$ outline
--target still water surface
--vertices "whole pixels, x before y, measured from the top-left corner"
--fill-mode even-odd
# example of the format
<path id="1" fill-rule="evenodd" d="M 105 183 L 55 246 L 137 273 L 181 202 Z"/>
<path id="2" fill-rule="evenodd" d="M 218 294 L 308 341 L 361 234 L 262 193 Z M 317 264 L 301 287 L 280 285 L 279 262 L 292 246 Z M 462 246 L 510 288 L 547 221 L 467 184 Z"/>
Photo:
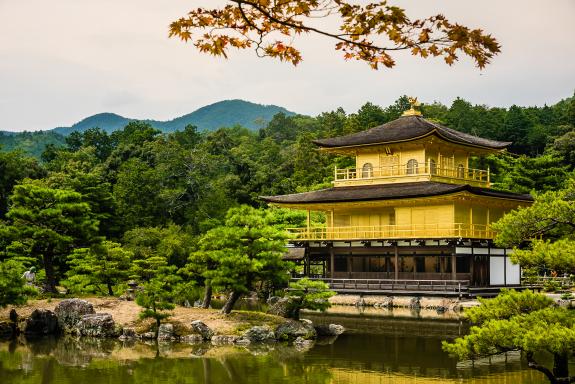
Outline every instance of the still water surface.
<path id="1" fill-rule="evenodd" d="M 344 324 L 349 331 L 335 340 L 324 340 L 308 351 L 302 352 L 283 345 L 251 348 L 227 347 L 210 348 L 203 345 L 159 344 L 159 356 L 155 345 L 140 343 L 122 343 L 118 341 L 64 338 L 0 344 L 0 383 L 85 384 L 138 384 L 142 383 L 191 384 L 218 384 L 222 383 L 253 384 L 267 383 L 306 384 L 465 383 L 546 383 L 541 373 L 528 369 L 517 353 L 471 364 L 461 364 L 450 358 L 441 349 L 441 341 L 466 333 L 467 327 L 455 319 L 438 319 L 422 314 L 385 313 L 376 311 L 359 313 L 352 309 L 334 310 L 330 315 L 308 316 L 316 322 L 335 322 Z"/>

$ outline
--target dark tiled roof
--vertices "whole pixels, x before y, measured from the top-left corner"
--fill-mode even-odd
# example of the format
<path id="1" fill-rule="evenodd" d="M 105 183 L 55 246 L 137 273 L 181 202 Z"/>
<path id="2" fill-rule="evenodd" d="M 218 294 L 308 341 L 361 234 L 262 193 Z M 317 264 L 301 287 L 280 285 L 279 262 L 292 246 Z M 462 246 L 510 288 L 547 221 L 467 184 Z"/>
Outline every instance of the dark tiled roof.
<path id="1" fill-rule="evenodd" d="M 531 196 L 527 194 L 519 194 L 492 190 L 485 188 L 474 187 L 467 185 L 461 185 L 433 182 L 413 182 L 409 183 L 402 183 L 344 187 L 338 187 L 302 193 L 276 196 L 265 196 L 259 197 L 263 200 L 271 203 L 290 204 L 297 204 L 330 203 L 352 201 L 389 200 L 407 198 L 436 196 L 450 194 L 465 191 L 478 195 L 509 199 L 529 201 L 533 200 Z"/>
<path id="2" fill-rule="evenodd" d="M 332 138 L 314 140 L 314 143 L 322 147 L 330 148 L 347 146 L 377 144 L 381 144 L 406 141 L 426 136 L 434 133 L 448 141 L 461 144 L 481 147 L 493 149 L 504 149 L 512 143 L 510 142 L 502 142 L 481 138 L 454 130 L 432 122 L 425 119 L 420 116 L 404 116 L 382 125 L 354 134 Z"/>

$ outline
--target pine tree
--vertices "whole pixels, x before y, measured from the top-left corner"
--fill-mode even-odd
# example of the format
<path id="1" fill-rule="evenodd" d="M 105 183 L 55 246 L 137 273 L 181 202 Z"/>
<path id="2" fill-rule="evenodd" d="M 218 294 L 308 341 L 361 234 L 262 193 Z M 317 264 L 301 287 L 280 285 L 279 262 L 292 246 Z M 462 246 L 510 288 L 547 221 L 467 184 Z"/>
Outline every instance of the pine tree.
<path id="1" fill-rule="evenodd" d="M 67 273 L 67 279 L 63 284 L 73 292 L 84 293 L 84 292 L 114 295 L 114 287 L 128 279 L 130 270 L 132 266 L 131 261 L 133 254 L 129 251 L 122 248 L 121 244 L 107 241 L 88 248 L 83 248 L 75 249 L 69 258 L 68 262 L 70 269 Z"/>
<path id="2" fill-rule="evenodd" d="M 11 222 L 10 230 L 14 232 L 20 243 L 26 246 L 19 249 L 26 250 L 26 255 L 35 258 L 44 269 L 46 277 L 45 288 L 47 292 L 56 293 L 56 285 L 59 275 L 57 267 L 65 268 L 67 258 L 73 248 L 77 247 L 88 246 L 93 242 L 98 229 L 98 222 L 92 217 L 88 203 L 83 202 L 82 194 L 72 191 L 45 187 L 41 182 L 28 180 L 15 187 L 11 199 L 12 205 L 7 215 Z"/>

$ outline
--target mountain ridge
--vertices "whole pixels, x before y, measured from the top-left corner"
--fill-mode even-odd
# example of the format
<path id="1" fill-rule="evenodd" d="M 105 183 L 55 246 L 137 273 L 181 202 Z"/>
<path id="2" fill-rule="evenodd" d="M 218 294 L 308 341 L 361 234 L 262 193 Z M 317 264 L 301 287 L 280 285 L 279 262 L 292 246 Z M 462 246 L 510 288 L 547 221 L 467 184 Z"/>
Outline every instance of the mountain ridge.
<path id="1" fill-rule="evenodd" d="M 278 113 L 283 113 L 289 116 L 297 114 L 279 106 L 259 104 L 239 99 L 224 100 L 201 107 L 190 113 L 166 121 L 150 119 L 137 119 L 125 117 L 115 113 L 104 112 L 89 116 L 83 119 L 69 127 L 57 127 L 46 131 L 54 132 L 66 136 L 73 132 L 81 132 L 94 127 L 98 127 L 109 133 L 121 129 L 131 121 L 143 121 L 164 132 L 171 132 L 184 129 L 188 125 L 194 125 L 201 131 L 209 131 L 228 126 L 239 125 L 255 130 L 266 124 Z"/>

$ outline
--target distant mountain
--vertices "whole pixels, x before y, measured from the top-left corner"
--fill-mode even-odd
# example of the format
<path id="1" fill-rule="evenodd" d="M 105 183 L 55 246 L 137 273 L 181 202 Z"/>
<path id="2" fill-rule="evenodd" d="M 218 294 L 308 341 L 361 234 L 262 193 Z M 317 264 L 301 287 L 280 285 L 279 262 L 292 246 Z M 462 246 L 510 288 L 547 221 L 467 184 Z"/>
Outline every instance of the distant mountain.
<path id="1" fill-rule="evenodd" d="M 132 120 L 113 113 L 100 113 L 84 119 L 70 127 L 60 127 L 50 130 L 63 135 L 68 135 L 75 131 L 82 132 L 94 127 L 98 127 L 103 129 L 110 133 L 111 132 L 121 129 Z"/>
<path id="2" fill-rule="evenodd" d="M 181 130 L 189 124 L 197 126 L 200 131 L 209 131 L 224 127 L 239 125 L 255 130 L 268 123 L 278 113 L 289 115 L 296 114 L 278 106 L 257 104 L 241 100 L 226 100 L 203 107 L 189 114 L 167 121 L 144 120 L 163 132 L 171 132 Z M 70 127 L 59 127 L 50 131 L 64 135 L 68 135 L 72 132 L 77 131 L 82 132 L 90 128 L 99 127 L 110 133 L 122 128 L 131 121 L 137 120 L 110 113 L 100 113 L 84 119 Z"/>

